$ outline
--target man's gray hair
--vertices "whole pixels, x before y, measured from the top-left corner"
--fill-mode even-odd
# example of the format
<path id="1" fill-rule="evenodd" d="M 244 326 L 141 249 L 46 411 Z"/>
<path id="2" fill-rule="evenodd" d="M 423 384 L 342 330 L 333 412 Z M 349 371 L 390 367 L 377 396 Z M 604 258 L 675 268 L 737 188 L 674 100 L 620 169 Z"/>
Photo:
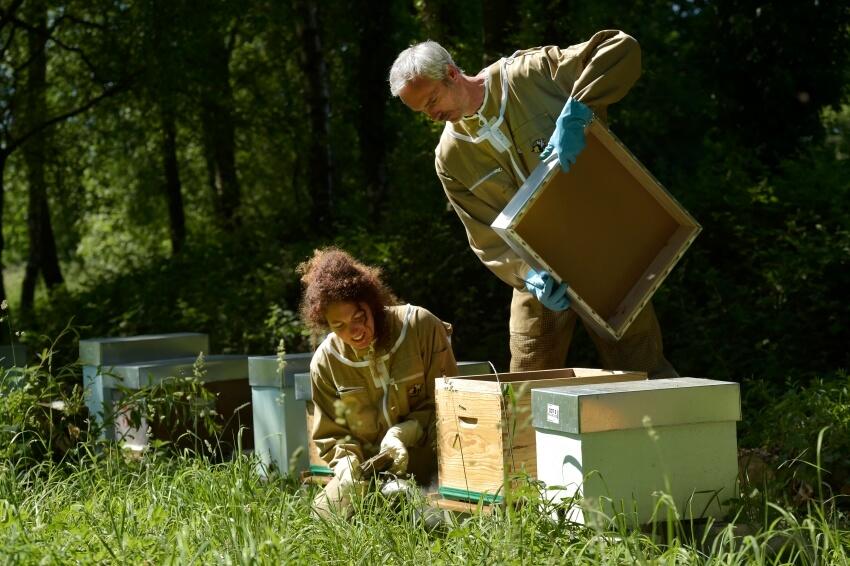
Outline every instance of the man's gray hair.
<path id="1" fill-rule="evenodd" d="M 442 80 L 446 78 L 449 65 L 457 67 L 448 51 L 435 41 L 428 40 L 411 46 L 400 53 L 393 64 L 389 74 L 389 83 L 392 96 L 397 97 L 406 84 L 418 77 L 424 77 L 435 80 Z"/>

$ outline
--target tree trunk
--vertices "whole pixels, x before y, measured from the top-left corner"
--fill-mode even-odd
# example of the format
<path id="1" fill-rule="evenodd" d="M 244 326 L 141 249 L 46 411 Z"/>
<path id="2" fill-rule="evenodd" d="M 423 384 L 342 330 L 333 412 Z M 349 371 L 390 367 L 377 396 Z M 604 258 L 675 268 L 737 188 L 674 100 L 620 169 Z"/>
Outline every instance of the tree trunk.
<path id="1" fill-rule="evenodd" d="M 50 218 L 45 171 L 47 135 L 43 130 L 31 137 L 22 147 L 28 182 L 28 222 L 29 251 L 21 293 L 21 310 L 25 312 L 32 310 L 36 285 L 39 274 L 43 275 L 46 286 L 51 289 L 63 282 Z M 36 29 L 28 33 L 28 49 L 30 57 L 25 84 L 25 99 L 23 121 L 32 129 L 46 114 L 46 76 L 47 62 L 45 49 L 47 36 L 47 15 L 46 4 L 42 1 L 32 1 L 30 5 L 30 19 Z"/>
<path id="2" fill-rule="evenodd" d="M 487 66 L 501 57 L 509 55 L 516 50 L 510 46 L 511 33 L 513 33 L 518 16 L 515 11 L 517 3 L 506 0 L 489 0 L 482 3 L 483 47 L 483 58 L 482 65 Z"/>
<path id="3" fill-rule="evenodd" d="M 176 149 L 176 121 L 174 111 L 165 106 L 168 103 L 160 101 L 162 133 L 161 147 L 165 180 L 164 187 L 168 206 L 169 218 L 169 230 L 172 248 L 172 256 L 178 255 L 182 249 L 185 242 L 185 215 L 182 198 L 182 191 Z"/>
<path id="4" fill-rule="evenodd" d="M 169 232 L 173 257 L 179 254 L 183 248 L 186 236 L 185 221 L 185 213 L 182 196 L 182 188 L 177 153 L 177 120 L 179 100 L 176 84 L 183 80 L 185 69 L 184 56 L 180 48 L 181 42 L 176 36 L 180 20 L 180 6 L 170 0 L 154 0 L 150 5 L 149 36 L 151 40 L 149 47 L 154 64 L 150 70 L 150 99 L 159 113 L 161 130 L 159 140 L 163 171 L 163 187 L 169 215 Z"/>
<path id="5" fill-rule="evenodd" d="M 230 84 L 229 63 L 229 53 L 222 38 L 214 29 L 206 30 L 205 44 L 207 55 L 206 83 L 201 86 L 201 107 L 200 111 L 209 181 L 213 197 L 214 210 L 221 227 L 230 232 L 239 226 L 238 210 L 241 198 L 236 166 L 235 151 L 235 130 L 233 114 L 233 96 Z"/>
<path id="6" fill-rule="evenodd" d="M 306 97 L 308 102 L 310 121 L 310 139 L 307 150 L 309 161 L 308 179 L 310 192 L 313 198 L 310 217 L 312 224 L 321 233 L 329 233 L 333 215 L 333 163 L 330 142 L 330 107 L 329 86 L 326 65 L 322 47 L 317 4 L 313 2 L 300 0 L 297 3 L 297 10 L 300 15 L 297 31 L 302 47 L 302 67 L 307 79 Z"/>
<path id="7" fill-rule="evenodd" d="M 370 15 L 364 19 L 360 43 L 360 113 L 359 117 L 360 159 L 369 210 L 369 216 L 374 223 L 379 224 L 387 196 L 386 147 L 387 135 L 385 121 L 386 108 L 389 97 L 389 89 L 386 83 L 386 76 L 394 55 L 390 48 L 389 38 L 386 30 L 390 28 L 390 2 L 362 2 L 361 13 Z"/>
<path id="8" fill-rule="evenodd" d="M 4 177 L 5 179 L 5 166 L 8 155 L 4 152 L 0 152 L 0 301 L 5 301 L 7 297 L 5 290 L 4 265 L 2 259 L 3 252 L 5 248 L 5 240 L 3 236 L 3 222 L 4 210 L 5 188 Z M 5 337 L 2 330 L 0 330 L 0 336 Z"/>

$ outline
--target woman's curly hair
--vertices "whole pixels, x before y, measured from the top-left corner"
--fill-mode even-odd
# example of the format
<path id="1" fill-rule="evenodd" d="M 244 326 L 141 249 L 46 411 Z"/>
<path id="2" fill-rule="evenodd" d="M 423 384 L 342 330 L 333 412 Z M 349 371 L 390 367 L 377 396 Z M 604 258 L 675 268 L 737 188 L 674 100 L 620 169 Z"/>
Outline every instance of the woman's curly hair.
<path id="1" fill-rule="evenodd" d="M 336 302 L 366 303 L 370 307 L 374 321 L 377 342 L 380 346 L 387 339 L 385 307 L 398 304 L 398 300 L 386 284 L 382 281 L 380 268 L 368 266 L 356 260 L 346 252 L 335 247 L 314 250 L 312 258 L 299 264 L 298 269 L 304 289 L 300 309 L 301 318 L 307 326 L 314 330 L 328 330 L 328 324 L 325 315 L 328 306 Z"/>

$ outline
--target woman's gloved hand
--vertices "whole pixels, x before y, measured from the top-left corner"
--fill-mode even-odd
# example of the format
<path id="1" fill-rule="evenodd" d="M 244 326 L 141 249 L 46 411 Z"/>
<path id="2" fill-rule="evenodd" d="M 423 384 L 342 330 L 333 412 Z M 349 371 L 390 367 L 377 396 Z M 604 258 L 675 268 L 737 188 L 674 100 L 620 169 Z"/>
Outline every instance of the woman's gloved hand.
<path id="1" fill-rule="evenodd" d="M 418 421 L 414 420 L 407 420 L 390 427 L 383 439 L 380 446 L 380 452 L 389 452 L 393 458 L 393 463 L 389 470 L 392 474 L 401 475 L 405 473 L 407 469 L 409 457 L 407 447 L 414 445 L 420 440 L 423 434 L 422 428 Z"/>
<path id="2" fill-rule="evenodd" d="M 566 310 L 570 304 L 569 298 L 566 294 L 568 286 L 566 283 L 558 283 L 552 275 L 546 271 L 537 271 L 532 268 L 528 272 L 525 279 L 526 288 L 531 293 L 547 308 L 555 312 Z"/>
<path id="3" fill-rule="evenodd" d="M 333 468 L 334 476 L 319 494 L 313 500 L 313 510 L 319 517 L 327 518 L 334 512 L 347 516 L 351 511 L 351 493 L 366 483 L 360 481 L 360 459 L 355 455 L 348 455 L 338 460 Z"/>
<path id="4" fill-rule="evenodd" d="M 567 172 L 571 165 L 575 163 L 578 155 L 585 146 L 585 140 L 584 129 L 591 121 L 593 114 L 589 107 L 574 98 L 570 97 L 565 104 L 556 122 L 555 130 L 550 139 L 549 143 L 540 155 L 540 159 L 544 160 L 554 151 L 556 152 L 563 172 Z"/>
<path id="5" fill-rule="evenodd" d="M 360 461 L 358 457 L 354 455 L 349 455 L 338 460 L 334 468 L 334 476 L 340 483 L 349 484 L 354 482 L 360 479 Z"/>

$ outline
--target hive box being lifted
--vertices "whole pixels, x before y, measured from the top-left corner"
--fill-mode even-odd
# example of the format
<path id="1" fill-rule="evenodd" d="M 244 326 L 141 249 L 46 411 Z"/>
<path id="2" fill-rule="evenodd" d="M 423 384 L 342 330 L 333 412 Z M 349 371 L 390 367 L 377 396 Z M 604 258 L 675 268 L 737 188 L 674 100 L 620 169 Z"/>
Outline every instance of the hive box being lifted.
<path id="1" fill-rule="evenodd" d="M 737 383 L 695 378 L 678 378 L 570 387 L 540 388 L 532 392 L 533 425 L 536 430 L 538 479 L 546 485 L 547 500 L 571 502 L 576 493 L 582 495 L 583 505 L 564 505 L 563 512 L 568 520 L 585 523 L 592 522 L 598 510 L 607 518 L 619 512 L 625 521 L 633 525 L 666 520 L 674 505 L 677 516 L 687 519 L 724 516 L 723 502 L 736 496 L 737 462 L 736 424 L 741 417 L 739 387 Z M 663 501 L 659 499 L 662 492 L 670 496 Z"/>
<path id="2" fill-rule="evenodd" d="M 586 129 L 586 146 L 568 172 L 564 173 L 554 155 L 537 167 L 492 224 L 493 228 L 521 258 L 537 270 L 545 269 L 568 284 L 572 308 L 600 335 L 619 340 L 702 229 L 699 225 L 605 126 L 594 120 Z"/>
<path id="3" fill-rule="evenodd" d="M 469 501 L 500 502 L 503 498 L 505 480 L 522 471 L 536 479 L 537 460 L 534 428 L 531 424 L 531 390 L 542 387 L 592 384 L 622 381 L 645 380 L 647 375 L 642 372 L 628 372 L 578 368 L 558 369 L 437 379 L 435 389 L 436 404 L 439 493 L 448 498 Z"/>

